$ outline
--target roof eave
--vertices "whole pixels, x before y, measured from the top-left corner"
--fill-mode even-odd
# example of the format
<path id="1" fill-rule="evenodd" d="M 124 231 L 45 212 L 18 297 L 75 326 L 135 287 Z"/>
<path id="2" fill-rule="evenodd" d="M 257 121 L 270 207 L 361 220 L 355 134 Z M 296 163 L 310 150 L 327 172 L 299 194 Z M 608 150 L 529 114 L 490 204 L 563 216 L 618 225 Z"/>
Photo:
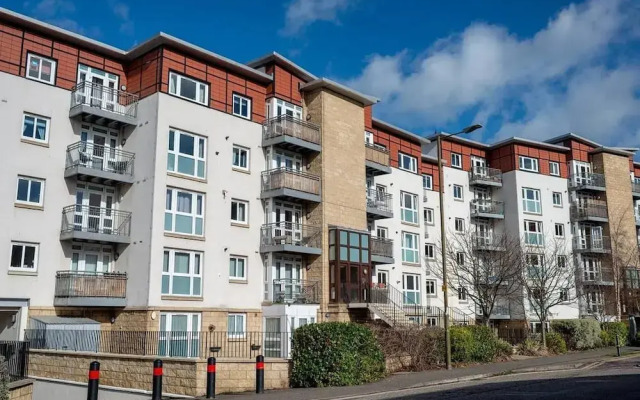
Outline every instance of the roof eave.
<path id="1" fill-rule="evenodd" d="M 322 88 L 326 88 L 349 98 L 366 106 L 376 104 L 379 100 L 374 97 L 366 95 L 326 78 L 320 78 L 304 84 L 300 86 L 300 91 L 310 91 Z"/>
<path id="2" fill-rule="evenodd" d="M 431 142 L 426 138 L 413 133 L 398 127 L 389 123 L 376 118 L 372 118 L 372 122 L 374 125 L 378 125 L 384 129 L 386 129 L 395 133 L 403 136 L 411 140 L 420 142 L 422 144 L 426 144 Z"/>
<path id="3" fill-rule="evenodd" d="M 294 70 L 305 82 L 309 82 L 318 79 L 315 75 L 311 73 L 292 61 L 278 53 L 274 51 L 251 61 L 245 64 L 252 68 L 258 68 L 272 61 L 276 63 L 284 66 Z"/>

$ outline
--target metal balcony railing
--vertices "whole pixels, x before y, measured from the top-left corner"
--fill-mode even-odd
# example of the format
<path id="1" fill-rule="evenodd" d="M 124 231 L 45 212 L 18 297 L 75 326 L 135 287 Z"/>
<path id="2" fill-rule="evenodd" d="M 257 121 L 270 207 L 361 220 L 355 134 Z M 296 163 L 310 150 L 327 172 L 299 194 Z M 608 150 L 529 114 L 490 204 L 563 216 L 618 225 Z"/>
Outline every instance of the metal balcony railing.
<path id="1" fill-rule="evenodd" d="M 588 284 L 602 284 L 613 283 L 613 269 L 604 267 L 606 268 L 592 269 L 583 269 L 583 283 Z"/>
<path id="2" fill-rule="evenodd" d="M 92 297 L 105 298 L 126 298 L 126 292 L 127 274 L 119 272 L 94 272 L 72 271 L 58 271 L 56 274 L 55 297 L 60 298 Z"/>
<path id="3" fill-rule="evenodd" d="M 373 255 L 385 257 L 393 257 L 393 240 L 386 238 L 375 237 L 371 236 L 371 254 Z"/>
<path id="4" fill-rule="evenodd" d="M 632 193 L 640 193 L 640 183 L 635 182 L 631 182 L 632 189 Z"/>
<path id="5" fill-rule="evenodd" d="M 484 214 L 490 214 L 495 215 L 504 216 L 504 203 L 496 201 L 488 200 L 483 200 L 475 199 L 470 203 L 471 213 L 472 216 L 476 216 Z"/>
<path id="6" fill-rule="evenodd" d="M 489 183 L 494 184 L 502 184 L 502 171 L 499 169 L 491 168 L 487 167 L 473 166 L 469 173 L 469 177 L 470 183 L 475 184 Z"/>
<path id="7" fill-rule="evenodd" d="M 584 173 L 580 174 L 572 174 L 569 179 L 569 187 L 573 189 L 578 189 L 599 188 L 604 190 L 605 186 L 605 178 L 603 174 L 591 173 Z"/>
<path id="8" fill-rule="evenodd" d="M 96 207 L 85 205 L 73 205 L 63 208 L 62 215 L 62 223 L 61 232 L 65 233 L 77 231 L 118 236 L 130 236 L 131 220 L 131 212 L 117 210 L 109 208 Z"/>
<path id="9" fill-rule="evenodd" d="M 320 196 L 321 180 L 319 176 L 303 172 L 285 168 L 279 168 L 262 172 L 262 191 L 264 192 L 281 189 L 291 189 Z"/>
<path id="10" fill-rule="evenodd" d="M 133 153 L 101 145 L 83 142 L 78 142 L 68 146 L 67 151 L 65 168 L 67 169 L 79 166 L 95 170 L 132 176 L 133 172 L 135 154 Z"/>
<path id="11" fill-rule="evenodd" d="M 608 219 L 607 205 L 605 201 L 589 201 L 585 203 L 575 204 L 571 204 L 570 214 L 572 219 L 577 220 L 593 218 Z"/>
<path id="12" fill-rule="evenodd" d="M 611 252 L 611 244 L 609 236 L 577 236 L 573 238 L 573 247 L 575 251 L 594 252 L 602 253 L 603 252 Z"/>
<path id="13" fill-rule="evenodd" d="M 71 108 L 81 105 L 85 105 L 97 108 L 117 114 L 133 118 L 137 118 L 137 111 L 139 96 L 131 93 L 90 82 L 85 81 L 77 84 L 72 88 L 71 97 Z"/>
<path id="14" fill-rule="evenodd" d="M 321 248 L 322 230 L 320 226 L 307 225 L 291 222 L 276 222 L 262 225 L 261 230 L 261 245 L 267 246 L 290 245 L 305 247 Z"/>
<path id="15" fill-rule="evenodd" d="M 377 190 L 376 188 L 371 188 L 366 190 L 367 207 L 375 209 L 379 211 L 384 212 L 392 213 L 393 209 L 392 205 L 393 203 L 393 199 L 392 194 Z"/>
<path id="16" fill-rule="evenodd" d="M 385 166 L 390 166 L 390 156 L 388 150 L 372 144 L 365 143 L 365 160 L 373 162 Z"/>
<path id="17" fill-rule="evenodd" d="M 472 234 L 472 246 L 474 250 L 480 250 L 501 249 L 504 247 L 504 243 L 502 242 L 501 238 L 495 235 L 486 235 Z"/>
<path id="18" fill-rule="evenodd" d="M 263 124 L 263 140 L 275 138 L 281 136 L 288 136 L 292 137 L 315 144 L 320 145 L 321 141 L 320 127 L 316 124 L 301 120 L 288 115 L 280 116 L 268 119 Z"/>
<path id="19" fill-rule="evenodd" d="M 291 279 L 275 279 L 273 282 L 273 296 L 272 301 L 276 303 L 314 304 L 318 304 L 320 300 L 320 295 L 319 282 L 315 281 Z"/>

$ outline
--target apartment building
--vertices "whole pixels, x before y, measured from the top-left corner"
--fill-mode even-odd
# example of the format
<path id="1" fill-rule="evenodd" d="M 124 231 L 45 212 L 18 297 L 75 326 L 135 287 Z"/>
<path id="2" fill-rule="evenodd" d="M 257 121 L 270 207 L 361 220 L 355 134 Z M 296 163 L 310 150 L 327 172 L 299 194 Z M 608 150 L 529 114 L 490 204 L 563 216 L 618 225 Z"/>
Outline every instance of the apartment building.
<path id="1" fill-rule="evenodd" d="M 447 234 L 472 232 L 477 251 L 501 251 L 491 240 L 502 232 L 525 237 L 540 245 L 551 232 L 568 243 L 567 261 L 584 267 L 580 296 L 553 311 L 553 318 L 571 318 L 604 312 L 604 291 L 612 292 L 604 271 L 613 263 L 611 221 L 620 220 L 626 248 L 633 253 L 625 265 L 626 286 L 638 288 L 637 247 L 640 189 L 640 165 L 632 163 L 634 149 L 611 149 L 572 134 L 542 142 L 514 138 L 491 146 L 458 137 L 443 137 L 444 183 L 440 183 L 436 142 L 373 117 L 377 99 L 311 73 L 275 52 L 244 65 L 160 32 L 127 52 L 0 8 L 0 115 L 7 139 L 0 152 L 6 162 L 0 173 L 0 216 L 6 227 L 0 234 L 0 257 L 10 261 L 0 272 L 0 340 L 23 337 L 25 329 L 69 323 L 81 329 L 200 332 L 224 332 L 236 339 L 251 331 L 289 332 L 302 325 L 319 321 L 379 318 L 392 325 L 412 323 L 441 325 L 444 295 L 437 272 L 440 231 L 439 189 L 443 185 Z M 452 318 L 457 322 L 473 322 L 477 311 L 467 295 L 472 288 L 456 287 L 449 291 Z M 506 302 L 495 309 L 495 324 L 532 320 L 526 310 Z M 635 297 L 625 289 L 625 313 L 630 313 Z"/>

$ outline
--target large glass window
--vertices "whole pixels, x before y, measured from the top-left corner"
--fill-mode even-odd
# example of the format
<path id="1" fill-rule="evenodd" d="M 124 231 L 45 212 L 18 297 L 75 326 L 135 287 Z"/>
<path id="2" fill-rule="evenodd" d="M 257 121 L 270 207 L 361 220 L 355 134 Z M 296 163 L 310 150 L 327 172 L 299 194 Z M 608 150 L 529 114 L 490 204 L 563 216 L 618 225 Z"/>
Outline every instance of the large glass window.
<path id="1" fill-rule="evenodd" d="M 16 271 L 35 272 L 37 271 L 38 249 L 38 244 L 18 242 L 11 242 L 11 257 L 9 269 Z"/>
<path id="2" fill-rule="evenodd" d="M 251 99 L 237 94 L 233 94 L 233 115 L 239 116 L 243 118 L 250 119 L 251 117 Z"/>
<path id="3" fill-rule="evenodd" d="M 199 357 L 200 343 L 200 325 L 201 315 L 197 313 L 160 313 L 160 328 L 158 344 L 158 356 L 183 357 Z"/>
<path id="4" fill-rule="evenodd" d="M 523 207 L 523 211 L 528 213 L 541 214 L 541 209 L 540 190 L 536 189 L 528 188 L 522 188 Z"/>
<path id="5" fill-rule="evenodd" d="M 27 66 L 26 77 L 31 79 L 50 84 L 55 84 L 56 68 L 56 61 L 45 57 L 29 53 L 27 60 Z"/>
<path id="6" fill-rule="evenodd" d="M 168 188 L 166 192 L 165 222 L 164 227 L 165 231 L 174 233 L 203 236 L 204 214 L 204 195 L 179 189 Z"/>
<path id="7" fill-rule="evenodd" d="M 228 316 L 228 327 L 227 331 L 228 333 L 228 337 L 235 338 L 241 338 L 245 336 L 246 332 L 246 314 L 241 313 L 237 313 L 231 314 L 231 312 Z"/>
<path id="8" fill-rule="evenodd" d="M 18 176 L 17 187 L 16 202 L 19 203 L 41 206 L 43 205 L 44 185 L 44 181 L 39 179 L 31 178 L 22 176 Z"/>
<path id="9" fill-rule="evenodd" d="M 417 195 L 405 192 L 401 192 L 400 198 L 401 200 L 401 221 L 414 224 L 418 224 L 418 199 Z"/>
<path id="10" fill-rule="evenodd" d="M 542 222 L 536 221 L 532 221 L 524 220 L 525 244 L 531 245 L 542 246 L 543 244 L 543 239 Z"/>
<path id="11" fill-rule="evenodd" d="M 413 233 L 407 232 L 402 232 L 402 262 L 419 264 L 419 254 L 418 245 L 419 239 L 418 235 Z"/>
<path id="12" fill-rule="evenodd" d="M 169 93 L 202 104 L 208 105 L 208 85 L 204 83 L 191 78 L 186 77 L 170 71 L 169 78 Z"/>
<path id="13" fill-rule="evenodd" d="M 420 275 L 414 274 L 403 274 L 403 283 L 404 305 L 417 305 L 421 304 L 420 283 Z"/>
<path id="14" fill-rule="evenodd" d="M 408 171 L 415 173 L 417 172 L 417 160 L 415 157 L 399 152 L 398 154 L 399 164 L 399 168 Z"/>
<path id="15" fill-rule="evenodd" d="M 23 117 L 23 121 L 22 138 L 29 140 L 43 143 L 47 143 L 49 139 L 49 125 L 50 121 L 49 118 L 27 114 L 25 113 Z"/>
<path id="16" fill-rule="evenodd" d="M 529 157 L 521 156 L 519 158 L 519 166 L 520 170 L 531 172 L 539 172 L 539 170 L 538 159 Z"/>
<path id="17" fill-rule="evenodd" d="M 164 251 L 162 279 L 162 295 L 189 296 L 201 296 L 202 276 L 202 253 L 189 251 L 166 249 Z"/>
<path id="18" fill-rule="evenodd" d="M 206 178 L 206 138 L 173 129 L 169 131 L 168 155 L 167 162 L 167 170 L 173 172 L 195 177 L 202 178 Z"/>

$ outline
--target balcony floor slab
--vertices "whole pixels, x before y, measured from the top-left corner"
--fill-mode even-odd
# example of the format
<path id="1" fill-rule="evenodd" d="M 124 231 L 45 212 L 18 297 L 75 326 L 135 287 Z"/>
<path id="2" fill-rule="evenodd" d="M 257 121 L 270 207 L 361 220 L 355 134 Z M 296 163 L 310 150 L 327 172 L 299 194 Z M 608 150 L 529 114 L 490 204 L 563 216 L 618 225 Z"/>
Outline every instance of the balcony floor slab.
<path id="1" fill-rule="evenodd" d="M 133 117 L 112 112 L 99 107 L 95 107 L 85 104 L 79 104 L 69 109 L 69 117 L 72 118 L 80 117 L 84 122 L 97 122 L 102 121 L 101 125 L 104 125 L 118 127 L 122 125 L 128 125 L 135 126 L 137 123 L 137 119 Z"/>
<path id="2" fill-rule="evenodd" d="M 285 188 L 270 190 L 261 193 L 261 199 L 264 199 L 278 197 L 283 197 L 293 199 L 297 199 L 312 202 L 318 203 L 322 201 L 322 198 L 320 194 L 314 194 L 306 192 L 293 189 Z"/>
<path id="3" fill-rule="evenodd" d="M 371 258 L 371 262 L 374 264 L 394 264 L 395 262 L 393 257 L 381 255 L 373 255 L 372 253 Z"/>
<path id="4" fill-rule="evenodd" d="M 278 136 L 262 140 L 262 147 L 272 146 L 275 145 L 287 148 L 298 151 L 321 152 L 322 146 L 318 144 L 304 140 L 291 136 L 286 135 Z"/>
<path id="5" fill-rule="evenodd" d="M 76 165 L 65 169 L 64 177 L 66 178 L 82 176 L 90 177 L 97 180 L 97 183 L 103 183 L 116 182 L 129 184 L 133 183 L 134 179 L 131 175 L 99 170 L 80 165 Z"/>
<path id="6" fill-rule="evenodd" d="M 126 307 L 126 298 L 106 297 L 54 297 L 54 306 L 84 307 Z"/>
<path id="7" fill-rule="evenodd" d="M 61 232 L 60 236 L 60 240 L 75 240 L 105 243 L 130 244 L 131 240 L 129 236 L 116 235 L 92 232 L 77 231 L 67 231 Z"/>
<path id="8" fill-rule="evenodd" d="M 283 244 L 279 245 L 260 245 L 260 253 L 278 252 L 291 253 L 304 254 L 315 255 L 319 255 L 323 252 L 321 248 L 313 247 L 299 246 L 291 244 Z"/>

